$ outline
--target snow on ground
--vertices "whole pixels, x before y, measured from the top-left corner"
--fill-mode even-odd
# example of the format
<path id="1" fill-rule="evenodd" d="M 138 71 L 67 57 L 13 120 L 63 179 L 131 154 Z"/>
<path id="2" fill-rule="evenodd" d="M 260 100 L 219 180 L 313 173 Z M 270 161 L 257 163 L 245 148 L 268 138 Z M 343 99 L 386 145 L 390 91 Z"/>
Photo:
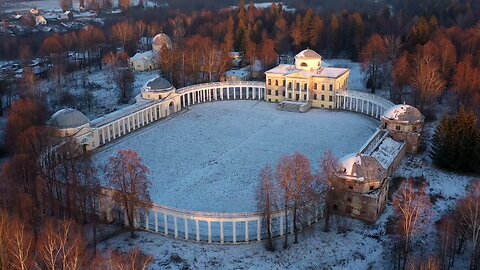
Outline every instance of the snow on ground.
<path id="1" fill-rule="evenodd" d="M 150 269 L 162 269 L 333 269 L 350 269 L 354 270 L 373 269 L 384 269 L 386 257 L 381 241 L 358 232 L 350 231 L 343 233 L 338 233 L 334 230 L 327 233 L 322 231 L 322 226 L 317 226 L 300 235 L 299 244 L 293 244 L 286 250 L 282 249 L 283 239 L 277 240 L 276 245 L 279 251 L 271 252 L 266 251 L 262 243 L 255 243 L 244 245 L 213 245 L 193 243 L 174 239 L 151 233 L 139 232 L 136 240 L 131 240 L 128 234 L 124 234 L 104 242 L 100 246 L 100 250 L 113 249 L 125 251 L 138 247 L 144 252 L 153 256 L 154 260 Z M 294 238 L 290 236 L 290 244 Z"/>
<path id="2" fill-rule="evenodd" d="M 82 82 L 83 71 L 77 71 L 70 75 L 74 79 L 70 81 L 68 85 L 64 86 L 72 95 L 76 96 L 76 108 L 83 112 L 90 120 L 92 120 L 103 115 L 127 106 L 130 104 L 118 104 L 118 89 L 116 85 L 112 80 L 105 68 L 104 69 L 102 70 L 94 70 L 88 73 L 87 77 L 88 83 L 94 84 L 96 86 L 93 92 L 94 99 L 93 104 L 93 110 L 89 112 L 85 105 L 82 105 L 84 99 L 83 96 L 85 89 Z M 139 72 L 135 72 L 135 81 L 133 89 L 132 99 L 140 93 L 141 89 L 149 80 L 158 76 L 159 70 L 152 70 L 154 71 Z M 50 101 L 53 101 L 54 93 L 61 90 L 56 90 L 54 82 L 45 79 L 42 82 L 42 89 L 48 89 L 49 93 Z M 52 106 L 52 109 L 57 110 L 62 108 Z"/>
<path id="3" fill-rule="evenodd" d="M 370 118 L 354 113 L 314 109 L 302 114 L 278 111 L 275 104 L 252 101 L 224 101 L 193 106 L 190 110 L 167 121 L 162 121 L 135 133 L 96 154 L 98 161 L 104 163 L 120 149 L 133 149 L 139 152 L 146 165 L 151 170 L 150 177 L 153 183 L 152 198 L 155 203 L 178 208 L 201 211 L 236 212 L 251 212 L 256 210 L 254 195 L 259 171 L 266 163 L 275 164 L 282 155 L 290 154 L 296 151 L 303 153 L 310 158 L 315 169 L 318 161 L 326 150 L 332 150 L 338 157 L 357 151 L 376 129 L 378 122 Z"/>
<path id="4" fill-rule="evenodd" d="M 352 60 L 344 59 L 323 59 L 322 62 L 322 66 L 329 67 L 346 68 L 350 68 L 350 75 L 348 85 L 349 90 L 361 91 L 366 92 L 364 76 L 362 70 L 361 63 L 355 62 L 350 61 Z"/>
<path id="5" fill-rule="evenodd" d="M 45 12 L 50 11 L 57 12 L 61 12 L 60 4 L 60 0 L 36 0 L 32 1 L 20 1 L 6 2 L 0 3 L 0 6 L 3 12 L 13 12 L 28 11 L 31 9 L 39 9 Z M 143 1 L 147 7 L 153 7 L 162 5 L 162 3 L 158 3 L 154 0 Z M 72 10 L 79 11 L 79 0 L 72 0 Z M 114 8 L 118 7 L 118 0 L 113 0 L 112 3 L 112 7 Z M 131 5 L 138 5 L 139 0 L 133 0 Z"/>

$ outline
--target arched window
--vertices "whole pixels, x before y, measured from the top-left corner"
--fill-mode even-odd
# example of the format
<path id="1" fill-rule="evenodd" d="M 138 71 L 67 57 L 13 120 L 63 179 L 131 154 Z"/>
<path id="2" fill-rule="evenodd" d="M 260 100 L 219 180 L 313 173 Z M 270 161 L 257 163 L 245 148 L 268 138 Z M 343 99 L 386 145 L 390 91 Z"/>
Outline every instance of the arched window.
<path id="1" fill-rule="evenodd" d="M 278 86 L 278 80 L 275 80 L 275 86 Z"/>
<path id="2" fill-rule="evenodd" d="M 300 66 L 303 67 L 308 67 L 307 63 L 303 62 L 302 62 Z"/>
<path id="3" fill-rule="evenodd" d="M 271 85 L 271 79 L 268 79 L 268 85 Z"/>

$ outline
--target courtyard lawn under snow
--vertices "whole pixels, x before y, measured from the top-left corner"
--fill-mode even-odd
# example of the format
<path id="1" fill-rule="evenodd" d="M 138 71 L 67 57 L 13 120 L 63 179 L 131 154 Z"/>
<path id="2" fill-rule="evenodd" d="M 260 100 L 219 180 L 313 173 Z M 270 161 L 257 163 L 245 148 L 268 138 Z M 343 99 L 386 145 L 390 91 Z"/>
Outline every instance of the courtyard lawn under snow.
<path id="1" fill-rule="evenodd" d="M 379 123 L 374 119 L 354 113 L 315 109 L 303 114 L 279 111 L 275 109 L 276 104 L 254 101 L 225 101 L 192 106 L 187 111 L 167 120 L 152 125 L 108 146 L 95 155 L 99 163 L 105 164 L 110 156 L 122 149 L 132 149 L 138 152 L 150 170 L 150 178 L 153 184 L 150 195 L 156 204 L 196 211 L 223 212 L 256 212 L 255 192 L 261 167 L 268 163 L 274 165 L 282 155 L 289 154 L 297 151 L 309 156 L 316 171 L 319 160 L 327 150 L 332 150 L 338 157 L 357 151 L 374 132 Z"/>

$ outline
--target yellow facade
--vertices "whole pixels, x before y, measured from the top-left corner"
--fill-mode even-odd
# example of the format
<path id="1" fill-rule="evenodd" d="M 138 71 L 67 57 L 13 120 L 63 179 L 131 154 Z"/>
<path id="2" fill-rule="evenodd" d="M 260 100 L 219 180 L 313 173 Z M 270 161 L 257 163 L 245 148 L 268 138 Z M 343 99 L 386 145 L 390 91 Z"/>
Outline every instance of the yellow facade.
<path id="1" fill-rule="evenodd" d="M 285 100 L 291 101 L 308 102 L 312 102 L 312 107 L 321 108 L 335 108 L 335 92 L 347 89 L 348 81 L 350 70 L 337 68 L 321 67 L 321 56 L 310 50 L 304 51 L 311 51 L 308 58 L 303 57 L 303 52 L 296 56 L 296 65 L 280 65 L 266 72 L 266 100 L 270 102 L 281 102 Z M 310 67 L 304 62 L 311 61 L 319 63 L 318 66 Z"/>

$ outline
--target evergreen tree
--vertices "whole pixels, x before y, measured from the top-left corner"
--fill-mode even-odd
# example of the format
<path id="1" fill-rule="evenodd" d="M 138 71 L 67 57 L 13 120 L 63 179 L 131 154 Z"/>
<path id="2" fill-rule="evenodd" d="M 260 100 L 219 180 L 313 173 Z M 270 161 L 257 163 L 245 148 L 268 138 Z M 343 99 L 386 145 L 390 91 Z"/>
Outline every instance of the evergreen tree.
<path id="1" fill-rule="evenodd" d="M 452 117 L 448 116 L 444 116 L 437 128 L 432 140 L 432 148 L 430 156 L 435 164 L 443 168 L 450 170 L 466 172 L 480 172 L 480 130 L 477 124 L 477 119 L 475 114 L 471 112 L 467 112 L 462 109 L 458 114 Z"/>

